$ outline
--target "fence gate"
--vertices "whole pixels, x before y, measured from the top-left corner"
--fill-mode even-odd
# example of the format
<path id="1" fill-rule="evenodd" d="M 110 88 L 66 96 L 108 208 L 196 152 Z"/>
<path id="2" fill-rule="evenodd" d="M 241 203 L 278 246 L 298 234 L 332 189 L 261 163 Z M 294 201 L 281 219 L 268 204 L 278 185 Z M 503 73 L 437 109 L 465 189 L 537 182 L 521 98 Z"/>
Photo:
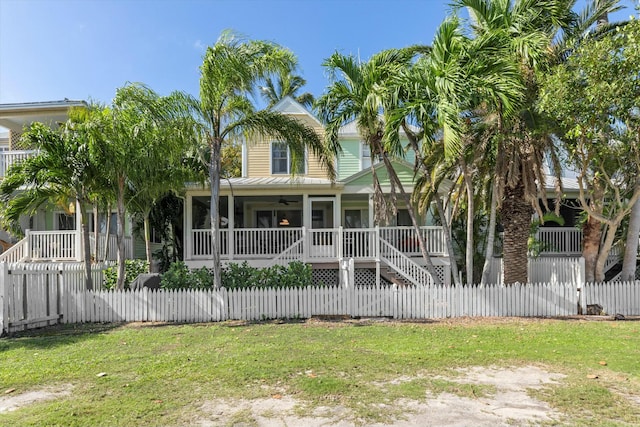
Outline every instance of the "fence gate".
<path id="1" fill-rule="evenodd" d="M 1 320 L 3 333 L 7 333 L 57 324 L 62 316 L 61 297 L 61 281 L 62 275 L 61 271 L 53 270 L 18 268 L 9 269 L 8 263 L 0 263 L 0 295 L 2 299 Z"/>

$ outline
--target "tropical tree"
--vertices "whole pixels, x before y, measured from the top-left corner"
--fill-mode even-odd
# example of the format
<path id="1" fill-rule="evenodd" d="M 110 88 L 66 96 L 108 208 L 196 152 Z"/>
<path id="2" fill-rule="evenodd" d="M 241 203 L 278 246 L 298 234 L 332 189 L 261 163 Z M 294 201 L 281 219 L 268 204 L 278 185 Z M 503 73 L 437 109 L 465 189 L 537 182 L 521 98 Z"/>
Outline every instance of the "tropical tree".
<path id="1" fill-rule="evenodd" d="M 414 55 L 423 48 L 398 49 L 385 50 L 374 55 L 366 62 L 361 62 L 353 56 L 346 56 L 336 52 L 322 63 L 329 72 L 331 83 L 328 89 L 315 103 L 321 119 L 325 124 L 325 139 L 328 146 L 338 145 L 338 131 L 343 126 L 354 121 L 362 138 L 369 146 L 372 157 L 377 157 L 382 160 L 389 177 L 392 190 L 390 195 L 391 201 L 389 208 L 373 163 L 371 167 L 373 179 L 375 216 L 378 223 L 387 223 L 389 212 L 396 212 L 396 190 L 401 196 L 410 216 L 425 264 L 435 283 L 440 283 L 420 230 L 414 207 L 399 178 L 391 162 L 392 159 L 402 156 L 403 150 L 398 138 L 385 144 L 385 129 L 384 114 L 391 102 L 383 88 L 395 76 L 408 67 Z"/>
<path id="2" fill-rule="evenodd" d="M 143 84 L 128 84 L 117 90 L 111 107 L 102 109 L 100 119 L 92 129 L 95 156 L 103 166 L 102 170 L 114 196 L 117 214 L 118 277 L 116 285 L 120 288 L 124 287 L 125 252 L 125 232 L 126 212 L 141 214 L 144 223 L 147 260 L 151 260 L 149 239 L 150 235 L 149 218 L 150 211 L 155 203 L 169 192 L 180 190 L 190 173 L 183 160 L 185 149 L 192 142 L 194 122 L 184 94 L 176 92 L 167 97 L 161 97 Z"/>
<path id="3" fill-rule="evenodd" d="M 490 163 L 495 157 L 492 152 L 490 133 L 482 129 L 490 127 L 480 113 L 486 111 L 489 101 L 502 105 L 505 116 L 513 112 L 521 97 L 522 86 L 517 68 L 510 62 L 503 59 L 496 47 L 480 39 L 470 39 L 466 37 L 458 19 L 453 17 L 443 22 L 436 33 L 431 49 L 423 53 L 412 66 L 399 75 L 390 87 L 397 102 L 388 114 L 387 135 L 388 140 L 398 140 L 398 124 L 404 124 L 403 129 L 410 136 L 406 123 L 415 123 L 422 131 L 417 135 L 423 142 L 419 145 L 410 137 L 416 156 L 416 170 L 422 172 L 413 195 L 423 210 L 433 201 L 441 205 L 438 189 L 445 178 L 459 184 L 459 193 L 466 196 L 467 223 L 466 254 L 465 258 L 467 282 L 473 281 L 474 229 L 474 204 L 475 190 L 474 177 L 479 169 L 478 162 Z M 450 254 L 455 254 L 449 238 Z M 443 212 L 445 207 L 438 206 L 438 211 Z M 443 225 L 449 221 L 443 218 Z"/>
<path id="4" fill-rule="evenodd" d="M 288 72 L 278 73 L 276 77 L 267 77 L 263 86 L 259 87 L 264 100 L 268 102 L 267 108 L 270 108 L 287 96 L 291 96 L 299 103 L 308 109 L 313 108 L 314 99 L 313 95 L 308 92 L 297 94 L 307 82 L 303 77 Z"/>
<path id="5" fill-rule="evenodd" d="M 604 281 L 604 266 L 616 236 L 616 231 L 631 212 L 623 268 L 623 280 L 633 280 L 635 275 L 640 217 L 640 212 L 637 207 L 640 196 L 640 151 L 640 116 L 637 109 L 637 101 L 640 96 L 640 84 L 637 79 L 640 72 L 640 24 L 634 20 L 612 32 L 595 36 L 582 43 L 564 63 L 560 64 L 550 73 L 542 78 L 542 91 L 539 108 L 556 118 L 560 124 L 559 136 L 564 142 L 571 162 L 577 167 L 581 206 L 587 212 L 589 217 L 584 228 L 584 251 L 587 281 Z"/>
<path id="6" fill-rule="evenodd" d="M 199 103 L 192 100 L 192 106 L 200 121 L 198 141 L 205 147 L 211 193 L 210 210 L 214 285 L 220 287 L 219 230 L 219 190 L 221 174 L 221 151 L 227 144 L 254 137 L 273 138 L 279 141 L 287 141 L 293 164 L 300 164 L 304 159 L 306 149 L 314 153 L 332 178 L 335 174 L 333 163 L 335 150 L 324 145 L 321 139 L 313 129 L 290 117 L 269 109 L 257 110 L 251 100 L 264 79 L 278 73 L 284 74 L 295 69 L 296 59 L 292 53 L 276 44 L 265 41 L 246 40 L 225 31 L 215 44 L 207 48 L 201 68 Z"/>
<path id="7" fill-rule="evenodd" d="M 150 241 L 150 214 L 152 209 L 163 197 L 172 192 L 177 193 L 184 187 L 184 183 L 196 177 L 196 172 L 191 169 L 185 158 L 185 154 L 193 143 L 192 139 L 194 122 L 187 105 L 183 101 L 185 96 L 177 92 L 165 97 L 161 97 L 149 88 L 138 84 L 124 86 L 118 93 L 118 104 L 121 108 L 127 103 L 137 110 L 140 120 L 134 122 L 137 145 L 129 147 L 140 151 L 131 153 L 137 160 L 127 173 L 127 181 L 125 198 L 127 209 L 131 214 L 141 216 L 144 227 L 145 254 L 151 269 L 152 257 Z"/>
<path id="8" fill-rule="evenodd" d="M 511 118 L 505 115 L 502 101 L 487 100 L 488 111 L 497 115 L 501 131 L 496 140 L 496 155 L 494 172 L 504 234 L 504 280 L 507 284 L 527 281 L 527 244 L 532 212 L 537 211 L 541 219 L 540 201 L 546 206 L 545 181 L 543 170 L 545 154 L 553 161 L 556 171 L 560 170 L 559 163 L 555 155 L 554 142 L 544 120 L 534 108 L 539 92 L 536 72 L 564 58 L 599 17 L 616 9 L 616 1 L 595 0 L 579 15 L 573 11 L 576 1 L 558 0 L 457 0 L 453 2 L 456 8 L 466 8 L 470 18 L 467 25 L 477 43 L 486 46 L 492 46 L 503 61 L 513 63 L 518 69 L 523 87 L 521 108 Z"/>
<path id="9" fill-rule="evenodd" d="M 90 196 L 100 169 L 91 154 L 91 137 L 85 125 L 92 120 L 95 110 L 90 107 L 71 109 L 68 120 L 57 130 L 41 123 L 33 123 L 22 135 L 23 143 L 38 149 L 38 154 L 13 166 L 0 185 L 0 197 L 3 201 L 2 218 L 5 224 L 16 224 L 22 214 L 31 215 L 41 206 L 52 201 L 67 207 L 72 202 L 80 212 L 84 268 L 84 280 L 87 289 L 92 289 L 90 240 L 86 208 L 90 201 Z"/>

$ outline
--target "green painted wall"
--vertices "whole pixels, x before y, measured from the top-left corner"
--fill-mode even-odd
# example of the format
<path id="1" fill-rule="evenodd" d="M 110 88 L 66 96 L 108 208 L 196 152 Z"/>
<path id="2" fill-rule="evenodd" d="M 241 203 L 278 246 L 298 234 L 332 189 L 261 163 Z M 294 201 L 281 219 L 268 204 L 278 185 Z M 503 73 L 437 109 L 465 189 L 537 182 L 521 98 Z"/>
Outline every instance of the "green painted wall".
<path id="1" fill-rule="evenodd" d="M 405 186 L 412 186 L 414 174 L 411 168 L 394 162 L 395 169 L 404 187 Z M 348 185 L 357 185 L 368 186 L 372 185 L 372 178 L 371 173 L 367 173 L 355 180 L 348 183 Z M 386 185 L 389 181 L 388 174 L 385 167 L 381 167 L 377 169 L 377 174 L 378 178 L 382 185 Z"/>
<path id="2" fill-rule="evenodd" d="M 338 180 L 342 180 L 359 172 L 360 170 L 360 140 L 342 140 L 341 144 L 343 152 L 338 156 Z"/>

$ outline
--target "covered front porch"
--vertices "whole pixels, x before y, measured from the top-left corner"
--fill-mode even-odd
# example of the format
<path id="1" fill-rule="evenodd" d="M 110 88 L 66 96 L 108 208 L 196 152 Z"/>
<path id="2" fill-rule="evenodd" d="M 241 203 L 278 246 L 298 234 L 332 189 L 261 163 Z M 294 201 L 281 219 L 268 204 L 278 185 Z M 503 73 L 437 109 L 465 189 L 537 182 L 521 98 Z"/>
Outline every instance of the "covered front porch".
<path id="1" fill-rule="evenodd" d="M 270 195 L 265 195 L 266 187 L 255 189 L 241 185 L 248 180 L 238 179 L 228 187 L 221 187 L 219 237 L 219 250 L 221 262 L 247 262 L 254 267 L 265 267 L 299 261 L 312 264 L 316 268 L 338 268 L 339 262 L 352 259 L 361 266 L 368 265 L 377 270 L 390 268 L 406 281 L 424 283 L 428 280 L 415 228 L 408 226 L 408 213 L 400 210 L 385 227 L 374 225 L 374 210 L 372 197 L 368 194 L 340 194 L 336 185 L 327 183 L 309 188 L 293 188 L 283 183 L 282 188 L 269 188 Z M 193 268 L 210 266 L 213 253 L 210 220 L 210 198 L 208 190 L 187 191 L 185 199 L 184 229 L 185 233 L 184 262 Z M 425 217 L 421 221 L 420 231 L 426 243 L 428 252 L 435 264 L 439 264 L 443 281 L 449 282 L 448 268 L 449 260 L 443 228 L 425 224 Z"/>

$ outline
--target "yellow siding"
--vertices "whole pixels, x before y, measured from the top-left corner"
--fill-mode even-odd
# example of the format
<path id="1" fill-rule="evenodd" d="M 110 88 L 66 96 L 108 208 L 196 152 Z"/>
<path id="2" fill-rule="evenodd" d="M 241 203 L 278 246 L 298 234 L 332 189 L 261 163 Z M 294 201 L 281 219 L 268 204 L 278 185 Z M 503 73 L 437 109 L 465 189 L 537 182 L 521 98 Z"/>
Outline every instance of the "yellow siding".
<path id="1" fill-rule="evenodd" d="M 275 176 L 285 176 L 281 174 L 271 175 L 271 165 L 270 140 L 263 140 L 259 142 L 249 143 L 247 147 L 247 172 L 246 176 L 251 178 Z M 328 178 L 327 174 L 319 163 L 316 156 L 311 152 L 309 152 L 307 166 L 307 172 L 304 176 L 315 178 Z M 322 128 L 316 123 L 314 127 L 319 135 L 322 135 Z"/>

